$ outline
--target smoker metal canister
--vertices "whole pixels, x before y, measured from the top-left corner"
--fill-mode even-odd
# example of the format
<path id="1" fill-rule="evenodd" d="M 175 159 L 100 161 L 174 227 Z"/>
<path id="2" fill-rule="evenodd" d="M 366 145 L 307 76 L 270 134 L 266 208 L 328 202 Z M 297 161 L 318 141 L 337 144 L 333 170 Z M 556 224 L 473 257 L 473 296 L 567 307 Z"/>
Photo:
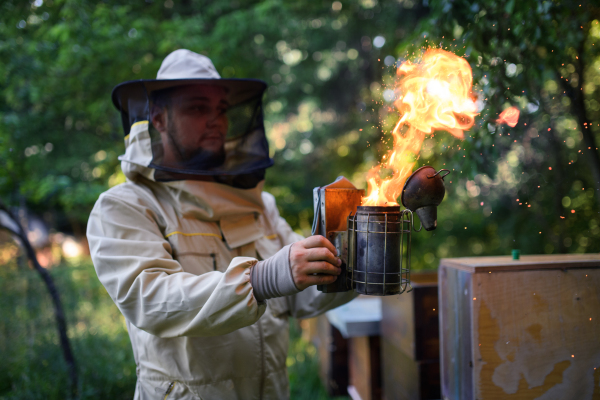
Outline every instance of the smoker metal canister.
<path id="1" fill-rule="evenodd" d="M 393 207 L 359 206 L 355 215 L 349 217 L 348 233 L 350 270 L 352 286 L 358 293 L 370 295 L 391 295 L 403 293 L 409 284 L 410 249 L 411 227 L 410 221 L 403 218 L 411 212 L 406 210 L 401 211 L 399 206 Z"/>

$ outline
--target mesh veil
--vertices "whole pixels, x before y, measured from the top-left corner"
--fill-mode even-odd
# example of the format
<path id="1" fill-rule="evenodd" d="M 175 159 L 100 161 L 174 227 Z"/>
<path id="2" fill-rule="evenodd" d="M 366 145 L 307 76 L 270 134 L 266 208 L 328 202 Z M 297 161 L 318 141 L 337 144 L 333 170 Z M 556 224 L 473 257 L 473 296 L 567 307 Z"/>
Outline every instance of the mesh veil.
<path id="1" fill-rule="evenodd" d="M 117 87 L 113 93 L 113 101 L 121 113 L 124 130 L 127 135 L 134 123 L 148 121 L 152 150 L 152 160 L 148 167 L 155 169 L 155 180 L 160 181 L 191 179 L 205 180 L 208 175 L 216 181 L 238 187 L 252 187 L 264 178 L 265 169 L 273 165 L 273 161 L 270 157 L 263 120 L 262 96 L 266 85 L 260 81 L 244 80 L 212 80 L 204 82 L 186 82 L 168 87 L 156 87 L 155 82 L 164 84 L 164 81 L 135 81 Z M 220 114 L 216 117 L 214 105 L 217 101 L 213 95 L 216 89 L 221 94 L 216 97 L 227 104 L 219 108 Z M 168 115 L 169 123 L 161 125 L 156 114 Z"/>

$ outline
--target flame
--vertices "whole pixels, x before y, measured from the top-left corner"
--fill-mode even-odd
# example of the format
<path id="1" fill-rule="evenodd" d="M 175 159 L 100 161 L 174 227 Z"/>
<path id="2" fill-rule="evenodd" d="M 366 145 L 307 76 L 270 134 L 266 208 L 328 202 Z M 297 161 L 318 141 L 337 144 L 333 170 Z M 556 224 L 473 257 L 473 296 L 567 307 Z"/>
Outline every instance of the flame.
<path id="1" fill-rule="evenodd" d="M 501 113 L 500 113 L 499 117 L 496 121 L 496 123 L 500 124 L 505 123 L 512 128 L 516 126 L 520 115 L 520 113 L 519 109 L 513 106 L 513 107 L 508 108 Z"/>
<path id="2" fill-rule="evenodd" d="M 398 206 L 396 200 L 401 194 L 405 181 L 411 174 L 425 137 L 436 130 L 445 130 L 458 138 L 464 138 L 464 130 L 471 128 L 478 113 L 472 92 L 472 70 L 466 60 L 447 51 L 439 49 L 430 49 L 425 52 L 421 62 L 416 64 L 408 61 L 399 66 L 397 73 L 399 79 L 398 88 L 402 95 L 393 103 L 402 116 L 392 132 L 393 138 L 393 149 L 388 158 L 386 154 L 380 164 L 367 172 L 368 195 L 362 199 L 362 206 Z M 380 176 L 381 168 L 392 169 L 393 175 L 383 180 Z"/>

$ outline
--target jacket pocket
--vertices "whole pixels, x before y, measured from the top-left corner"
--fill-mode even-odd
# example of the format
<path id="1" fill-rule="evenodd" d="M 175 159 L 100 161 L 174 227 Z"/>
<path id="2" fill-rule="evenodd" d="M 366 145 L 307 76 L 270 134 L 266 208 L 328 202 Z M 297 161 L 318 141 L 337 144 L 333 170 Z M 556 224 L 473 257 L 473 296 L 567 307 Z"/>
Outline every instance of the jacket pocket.
<path id="1" fill-rule="evenodd" d="M 208 253 L 192 252 L 186 252 L 177 254 L 177 259 L 180 263 L 185 271 L 199 275 L 208 272 L 218 270 L 217 261 L 217 256 L 215 252 Z"/>
<path id="2" fill-rule="evenodd" d="M 173 252 L 173 258 L 177 260 L 181 265 L 184 271 L 197 275 L 200 275 L 209 272 L 218 270 L 223 267 L 219 265 L 219 257 L 217 251 L 217 243 L 214 241 L 221 240 L 208 234 L 203 235 L 200 233 L 177 233 L 171 235 L 166 239 L 170 242 Z"/>

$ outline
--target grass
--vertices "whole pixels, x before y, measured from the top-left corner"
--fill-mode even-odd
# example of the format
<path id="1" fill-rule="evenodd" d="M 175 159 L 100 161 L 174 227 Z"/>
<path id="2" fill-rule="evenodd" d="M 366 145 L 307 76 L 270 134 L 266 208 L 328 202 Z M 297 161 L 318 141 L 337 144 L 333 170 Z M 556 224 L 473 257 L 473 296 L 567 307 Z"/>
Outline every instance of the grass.
<path id="1" fill-rule="evenodd" d="M 58 342 L 51 301 L 41 280 L 35 271 L 13 260 L 0 266 L 0 399 L 54 400 L 68 398 L 68 376 Z M 85 259 L 66 261 L 50 270 L 60 291 L 68 322 L 68 333 L 78 365 L 80 399 L 133 399 L 136 379 L 134 359 L 124 319 L 98 280 L 90 260 Z M 329 399 L 318 377 L 318 362 L 316 350 L 312 344 L 302 339 L 300 328 L 295 320 L 290 320 L 290 346 L 287 360 L 292 399 Z"/>

